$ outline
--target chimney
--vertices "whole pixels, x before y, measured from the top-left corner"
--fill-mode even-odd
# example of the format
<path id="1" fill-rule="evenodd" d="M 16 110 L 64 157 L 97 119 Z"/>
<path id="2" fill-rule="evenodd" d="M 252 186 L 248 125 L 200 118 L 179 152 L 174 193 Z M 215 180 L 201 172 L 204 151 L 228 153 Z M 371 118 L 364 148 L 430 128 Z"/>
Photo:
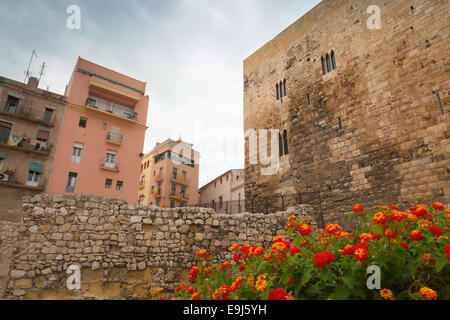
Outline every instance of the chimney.
<path id="1" fill-rule="evenodd" d="M 29 87 L 32 88 L 37 88 L 39 83 L 39 80 L 35 77 L 29 77 L 28 84 Z"/>

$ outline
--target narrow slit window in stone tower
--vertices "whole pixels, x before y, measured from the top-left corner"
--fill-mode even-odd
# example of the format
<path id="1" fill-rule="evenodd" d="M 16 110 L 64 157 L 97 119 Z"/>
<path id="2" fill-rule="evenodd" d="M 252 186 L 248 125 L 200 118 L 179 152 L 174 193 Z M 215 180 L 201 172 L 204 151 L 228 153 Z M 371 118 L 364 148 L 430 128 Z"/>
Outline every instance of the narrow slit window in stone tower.
<path id="1" fill-rule="evenodd" d="M 287 96 L 287 94 L 286 81 L 284 78 L 283 84 L 284 92 L 284 96 Z"/>
<path id="2" fill-rule="evenodd" d="M 331 51 L 331 55 L 332 69 L 335 70 L 336 68 L 336 63 L 335 54 L 333 50 Z"/>
<path id="3" fill-rule="evenodd" d="M 286 156 L 289 152 L 288 151 L 288 145 L 287 134 L 287 130 L 284 130 L 283 133 L 283 141 L 284 153 Z"/>
<path id="4" fill-rule="evenodd" d="M 328 72 L 331 72 L 332 70 L 330 55 L 327 52 L 326 56 L 326 60 L 327 68 Z"/>
<path id="5" fill-rule="evenodd" d="M 321 59 L 322 67 L 323 75 L 325 75 L 327 73 L 326 68 L 325 61 L 322 55 Z"/>
<path id="6" fill-rule="evenodd" d="M 280 97 L 279 92 L 279 86 L 277 82 L 276 87 L 276 97 L 278 101 Z"/>

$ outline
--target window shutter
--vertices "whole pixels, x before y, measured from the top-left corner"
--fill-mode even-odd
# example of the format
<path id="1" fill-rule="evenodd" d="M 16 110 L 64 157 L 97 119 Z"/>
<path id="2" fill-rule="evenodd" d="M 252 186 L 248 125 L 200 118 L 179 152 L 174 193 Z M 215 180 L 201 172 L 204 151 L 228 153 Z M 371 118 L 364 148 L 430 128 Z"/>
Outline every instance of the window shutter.
<path id="1" fill-rule="evenodd" d="M 49 132 L 47 131 L 42 130 L 38 130 L 37 137 L 37 139 L 42 140 L 49 140 Z"/>
<path id="2" fill-rule="evenodd" d="M 41 163 L 31 161 L 29 165 L 29 171 L 37 172 L 38 173 L 43 173 L 44 165 L 45 164 Z"/>

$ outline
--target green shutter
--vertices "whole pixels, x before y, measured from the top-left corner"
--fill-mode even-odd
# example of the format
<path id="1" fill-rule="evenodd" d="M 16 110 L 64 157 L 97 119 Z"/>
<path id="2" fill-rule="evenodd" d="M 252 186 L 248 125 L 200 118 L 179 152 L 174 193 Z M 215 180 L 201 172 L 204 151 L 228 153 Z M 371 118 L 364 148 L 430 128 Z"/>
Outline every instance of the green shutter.
<path id="1" fill-rule="evenodd" d="M 69 172 L 69 177 L 77 177 L 77 173 L 75 173 Z"/>
<path id="2" fill-rule="evenodd" d="M 0 152 L 0 159 L 6 159 L 7 157 L 7 153 L 3 152 Z"/>
<path id="3" fill-rule="evenodd" d="M 45 164 L 41 163 L 31 161 L 29 165 L 29 171 L 37 172 L 38 173 L 43 173 L 44 165 Z"/>

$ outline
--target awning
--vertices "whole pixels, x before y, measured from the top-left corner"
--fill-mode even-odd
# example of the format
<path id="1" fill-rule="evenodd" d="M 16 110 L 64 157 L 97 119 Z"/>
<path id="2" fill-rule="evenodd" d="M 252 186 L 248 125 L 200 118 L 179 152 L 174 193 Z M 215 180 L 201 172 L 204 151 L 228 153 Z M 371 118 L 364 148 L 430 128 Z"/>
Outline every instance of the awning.
<path id="1" fill-rule="evenodd" d="M 37 137 L 37 139 L 47 141 L 49 138 L 49 132 L 47 131 L 42 130 L 38 130 Z"/>
<path id="2" fill-rule="evenodd" d="M 6 159 L 7 157 L 7 153 L 3 152 L 0 152 L 0 159 Z"/>
<path id="3" fill-rule="evenodd" d="M 23 97 L 20 95 L 10 91 L 9 90 L 8 95 L 18 99 L 22 99 Z"/>
<path id="4" fill-rule="evenodd" d="M 44 165 L 45 164 L 41 163 L 31 161 L 29 167 L 29 171 L 31 171 L 39 173 L 43 173 Z"/>

